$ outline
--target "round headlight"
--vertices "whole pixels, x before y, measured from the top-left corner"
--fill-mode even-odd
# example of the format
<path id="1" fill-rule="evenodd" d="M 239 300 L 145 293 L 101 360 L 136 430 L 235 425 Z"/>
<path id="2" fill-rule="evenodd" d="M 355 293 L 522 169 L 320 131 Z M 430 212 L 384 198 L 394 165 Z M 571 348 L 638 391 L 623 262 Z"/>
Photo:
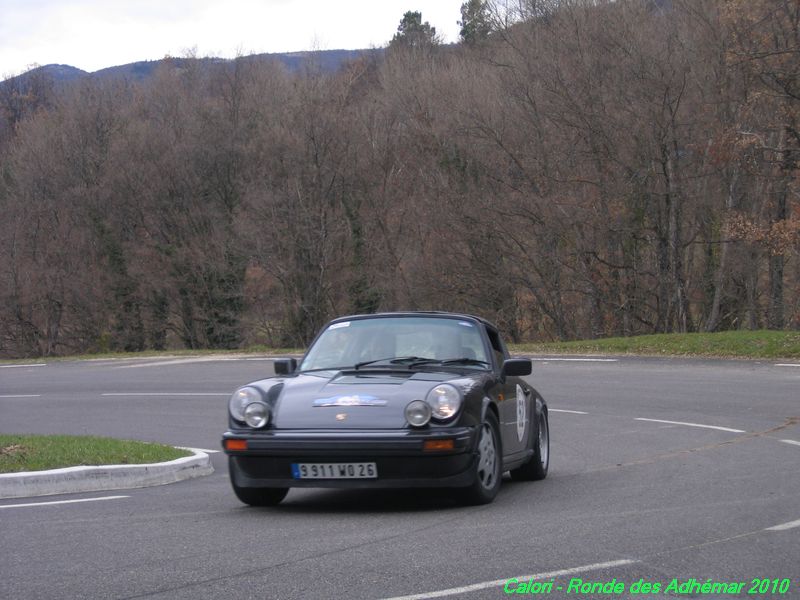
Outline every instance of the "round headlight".
<path id="1" fill-rule="evenodd" d="M 269 420 L 270 413 L 269 408 L 267 405 L 261 402 L 255 402 L 246 406 L 244 412 L 244 420 L 249 427 L 256 428 L 260 428 L 265 426 Z"/>
<path id="2" fill-rule="evenodd" d="M 253 402 L 261 402 L 262 398 L 259 392 L 255 389 L 251 387 L 244 387 L 237 390 L 232 396 L 229 402 L 229 412 L 234 419 L 240 422 L 245 422 L 244 412 L 246 407 Z"/>
<path id="3" fill-rule="evenodd" d="M 407 405 L 405 411 L 406 418 L 409 424 L 416 427 L 421 427 L 425 425 L 430 421 L 431 415 L 431 408 L 429 404 L 420 400 L 414 400 Z"/>
<path id="4" fill-rule="evenodd" d="M 442 384 L 435 387 L 429 391 L 426 397 L 426 402 L 430 405 L 434 418 L 441 420 L 446 420 L 457 414 L 462 402 L 462 395 L 454 386 L 446 384 Z"/>

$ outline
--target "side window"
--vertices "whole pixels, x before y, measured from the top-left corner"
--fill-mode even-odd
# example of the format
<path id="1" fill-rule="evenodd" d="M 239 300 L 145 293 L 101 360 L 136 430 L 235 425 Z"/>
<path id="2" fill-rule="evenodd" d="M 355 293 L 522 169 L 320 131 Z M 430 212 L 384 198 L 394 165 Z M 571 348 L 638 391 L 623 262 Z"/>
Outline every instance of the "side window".
<path id="1" fill-rule="evenodd" d="M 498 369 L 502 368 L 503 363 L 506 357 L 506 352 L 497 332 L 487 328 L 487 334 L 492 348 L 492 352 Z"/>

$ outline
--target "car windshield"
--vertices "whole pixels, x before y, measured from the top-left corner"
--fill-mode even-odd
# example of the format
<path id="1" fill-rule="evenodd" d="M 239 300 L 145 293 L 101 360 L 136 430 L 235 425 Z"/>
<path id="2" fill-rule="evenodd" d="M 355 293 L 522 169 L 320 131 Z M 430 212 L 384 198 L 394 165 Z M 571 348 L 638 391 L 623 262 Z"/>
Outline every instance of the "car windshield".
<path id="1" fill-rule="evenodd" d="M 375 367 L 405 368 L 444 363 L 461 367 L 486 368 L 489 364 L 481 335 L 475 322 L 453 318 L 425 317 L 378 317 L 333 323 L 323 332 L 308 351 L 300 366 L 301 371 L 328 369 Z"/>

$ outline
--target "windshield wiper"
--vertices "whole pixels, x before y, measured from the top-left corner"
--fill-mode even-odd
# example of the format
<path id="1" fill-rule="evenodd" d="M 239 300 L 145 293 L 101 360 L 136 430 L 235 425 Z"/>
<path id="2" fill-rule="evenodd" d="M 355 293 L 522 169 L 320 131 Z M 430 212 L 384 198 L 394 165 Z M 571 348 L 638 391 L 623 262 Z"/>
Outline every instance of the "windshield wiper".
<path id="1" fill-rule="evenodd" d="M 407 356 L 403 357 L 389 357 L 377 359 L 357 363 L 352 367 L 356 370 L 360 369 L 360 368 L 365 366 L 382 362 L 388 362 L 391 364 L 399 364 L 407 362 L 411 362 L 421 360 L 431 360 L 429 359 L 422 359 L 416 356 Z"/>
<path id="2" fill-rule="evenodd" d="M 431 364 L 436 365 L 456 365 L 460 364 L 467 365 L 474 365 L 489 366 L 488 362 L 467 357 L 444 359 L 427 358 L 415 356 L 406 356 L 404 357 L 390 357 L 360 362 L 354 365 L 353 369 L 357 370 L 362 367 L 383 362 L 387 362 L 391 364 L 408 364 L 408 368 L 411 369 L 418 366 L 422 366 Z"/>
<path id="3" fill-rule="evenodd" d="M 445 359 L 440 363 L 446 365 L 451 364 L 478 365 L 490 366 L 489 362 L 477 359 L 466 357 L 458 358 Z"/>
<path id="4" fill-rule="evenodd" d="M 462 358 L 439 359 L 421 359 L 409 364 L 409 368 L 430 364 L 443 365 L 455 365 L 459 364 L 468 365 L 482 365 L 489 366 L 488 362 L 467 357 L 460 357 Z"/>

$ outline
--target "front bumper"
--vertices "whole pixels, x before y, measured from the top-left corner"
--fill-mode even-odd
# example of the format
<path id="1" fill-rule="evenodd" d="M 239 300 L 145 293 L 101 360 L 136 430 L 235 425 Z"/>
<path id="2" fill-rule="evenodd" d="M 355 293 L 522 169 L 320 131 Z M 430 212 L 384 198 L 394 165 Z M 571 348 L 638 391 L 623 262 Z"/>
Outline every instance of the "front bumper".
<path id="1" fill-rule="evenodd" d="M 247 440 L 247 450 L 236 451 L 224 450 L 229 456 L 230 477 L 236 486 L 245 488 L 276 487 L 390 488 L 411 487 L 462 487 L 470 485 L 474 481 L 475 471 L 477 428 L 462 427 L 422 431 L 354 430 L 284 430 L 260 432 L 244 431 L 227 431 L 223 437 L 223 449 L 227 440 Z M 375 462 L 379 476 L 374 479 L 320 479 L 306 480 L 293 478 L 291 465 L 298 462 L 311 463 Z M 425 441 L 453 439 L 452 450 L 425 451 L 424 446 Z"/>

